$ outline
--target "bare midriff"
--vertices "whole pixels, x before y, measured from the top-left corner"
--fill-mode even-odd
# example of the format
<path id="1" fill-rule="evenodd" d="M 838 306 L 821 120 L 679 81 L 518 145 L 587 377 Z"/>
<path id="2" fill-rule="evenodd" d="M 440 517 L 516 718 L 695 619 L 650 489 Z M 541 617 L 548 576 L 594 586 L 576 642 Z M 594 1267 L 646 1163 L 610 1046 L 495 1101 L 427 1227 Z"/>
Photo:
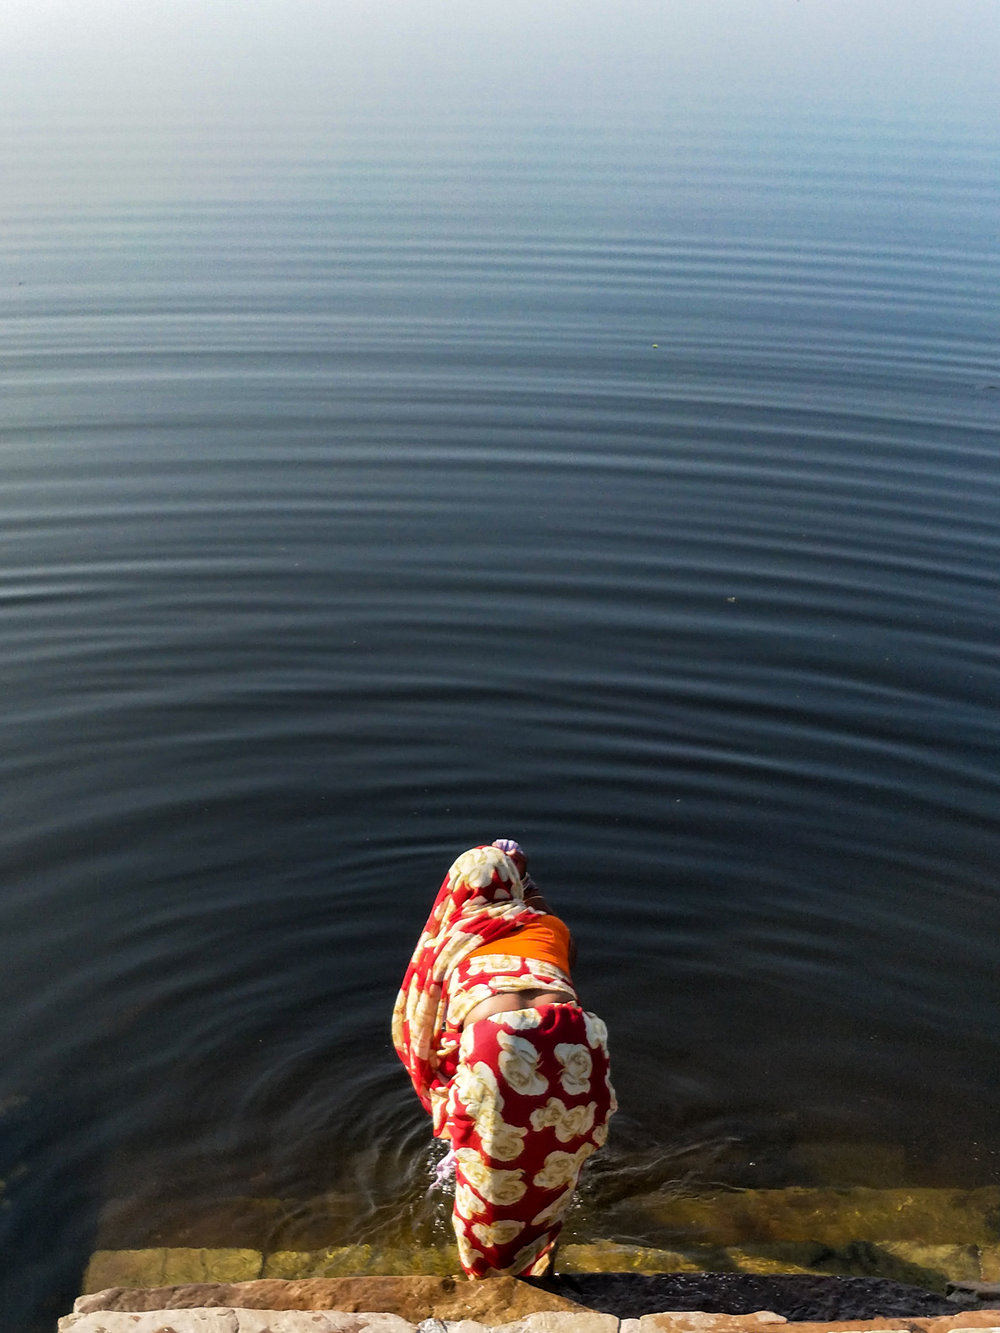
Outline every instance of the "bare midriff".
<path id="1" fill-rule="evenodd" d="M 535 1008 L 545 1004 L 575 1002 L 577 997 L 566 991 L 528 989 L 527 990 L 499 992 L 485 999 L 473 1007 L 466 1016 L 462 1024 L 463 1028 L 495 1014 L 528 1008 Z"/>

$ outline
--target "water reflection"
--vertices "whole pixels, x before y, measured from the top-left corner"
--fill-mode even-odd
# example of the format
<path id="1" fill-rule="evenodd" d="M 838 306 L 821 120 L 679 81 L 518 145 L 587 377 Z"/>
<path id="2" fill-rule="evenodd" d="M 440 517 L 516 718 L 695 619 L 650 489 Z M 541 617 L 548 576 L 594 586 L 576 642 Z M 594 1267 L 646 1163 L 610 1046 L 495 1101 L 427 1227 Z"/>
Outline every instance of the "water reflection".
<path id="1" fill-rule="evenodd" d="M 220 1206 L 205 1234 L 224 1235 L 237 1210 L 252 1237 L 338 1245 L 345 1215 L 353 1241 L 386 1247 L 438 1236 L 440 1205 L 426 1199 L 428 1136 L 388 1044 L 390 1005 L 429 893 L 459 848 L 513 834 L 581 943 L 580 990 L 610 1022 L 622 1115 L 574 1215 L 580 1239 L 609 1228 L 648 1240 L 628 1201 L 709 1181 L 744 1189 L 859 1181 L 890 1160 L 885 1183 L 984 1186 L 997 1182 L 995 973 L 997 504 L 992 139 L 976 122 L 896 125 L 871 165 L 869 129 L 841 116 L 786 126 L 775 145 L 757 122 L 707 119 L 683 134 L 609 120 L 601 134 L 512 124 L 348 135 L 240 140 L 226 169 L 211 146 L 160 194 L 95 199 L 69 171 L 56 207 L 17 196 L 4 245 L 16 282 L 3 291 L 5 714 L 4 928 L 19 945 L 6 964 L 5 1090 L 4 1154 L 20 1308 L 66 1286 L 105 1200 L 105 1240 L 120 1246 L 178 1236 L 180 1200 Z M 829 1154 L 854 1139 L 874 1146 L 846 1175 Z"/>

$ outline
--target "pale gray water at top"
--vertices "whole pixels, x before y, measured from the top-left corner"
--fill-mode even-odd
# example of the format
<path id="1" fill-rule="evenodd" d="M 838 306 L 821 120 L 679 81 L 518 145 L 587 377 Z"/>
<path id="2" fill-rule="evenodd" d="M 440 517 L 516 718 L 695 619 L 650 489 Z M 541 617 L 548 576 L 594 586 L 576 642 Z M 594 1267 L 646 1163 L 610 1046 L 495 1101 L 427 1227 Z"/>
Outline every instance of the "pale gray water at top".
<path id="1" fill-rule="evenodd" d="M 658 89 L 640 29 L 606 56 L 590 31 L 594 102 L 535 68 L 529 96 L 505 103 L 485 45 L 462 82 L 365 85 L 364 72 L 406 51 L 352 8 L 355 106 L 321 105 L 319 54 L 303 70 L 316 101 L 262 97 L 255 118 L 182 103 L 181 35 L 170 28 L 177 86 L 143 96 L 141 61 L 133 88 L 102 100 L 98 64 L 77 104 L 7 93 L 0 271 L 2 695 L 4 1004 L 0 1156 L 13 1308 L 24 1327 L 57 1288 L 72 1289 L 102 1200 L 202 1192 L 304 1198 L 335 1190 L 358 1197 L 359 1233 L 375 1240 L 425 1182 L 429 1130 L 388 1042 L 389 1011 L 410 949 L 449 861 L 468 844 L 513 835 L 580 943 L 579 989 L 608 1023 L 621 1111 L 601 1169 L 607 1197 L 690 1174 L 734 1184 L 794 1183 L 804 1145 L 858 1140 L 902 1148 L 911 1183 L 997 1183 L 998 686 L 1000 183 L 996 103 L 975 77 L 995 36 L 973 4 L 951 48 L 880 97 L 876 58 L 851 82 L 850 37 L 814 98 L 805 72 L 783 85 L 759 32 L 760 85 L 706 21 L 688 23 L 686 82 Z M 241 19 L 222 4 L 203 95 L 229 33 L 261 80 Z M 413 59 L 434 72 L 432 35 L 456 31 L 440 6 Z M 494 56 L 515 68 L 517 10 Z M 650 6 L 630 5 L 624 23 L 652 22 Z"/>

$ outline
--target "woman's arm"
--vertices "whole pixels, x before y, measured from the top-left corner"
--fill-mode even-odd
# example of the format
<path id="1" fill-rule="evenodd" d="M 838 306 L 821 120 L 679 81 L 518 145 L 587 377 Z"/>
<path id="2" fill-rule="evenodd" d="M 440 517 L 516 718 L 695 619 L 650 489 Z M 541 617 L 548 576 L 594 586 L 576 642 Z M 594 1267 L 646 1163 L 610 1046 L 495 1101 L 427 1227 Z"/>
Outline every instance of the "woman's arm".
<path id="1" fill-rule="evenodd" d="M 554 915 L 551 908 L 533 883 L 525 890 L 524 901 L 525 905 L 548 915 Z"/>

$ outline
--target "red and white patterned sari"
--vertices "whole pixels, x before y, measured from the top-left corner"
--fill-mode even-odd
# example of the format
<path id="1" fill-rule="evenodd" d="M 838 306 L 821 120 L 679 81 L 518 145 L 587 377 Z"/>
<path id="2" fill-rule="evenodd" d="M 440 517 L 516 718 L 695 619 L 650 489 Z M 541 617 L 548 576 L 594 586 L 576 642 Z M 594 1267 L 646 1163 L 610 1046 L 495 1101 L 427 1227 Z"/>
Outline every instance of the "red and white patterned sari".
<path id="1" fill-rule="evenodd" d="M 524 858 L 519 850 L 509 854 L 494 846 L 479 846 L 461 855 L 448 872 L 406 972 L 393 1015 L 393 1042 L 421 1101 L 432 1117 L 434 1134 L 449 1141 L 456 1157 L 455 1230 L 463 1269 L 474 1278 L 494 1273 L 544 1275 L 584 1162 L 606 1139 L 608 1120 L 616 1106 L 608 1075 L 607 1032 L 601 1019 L 582 1010 L 567 972 L 538 960 L 507 953 L 470 957 L 477 948 L 506 936 L 545 914 L 523 903 Z M 573 1001 L 504 1012 L 462 1027 L 465 1015 L 490 994 L 520 990 L 561 991 L 573 996 Z"/>

